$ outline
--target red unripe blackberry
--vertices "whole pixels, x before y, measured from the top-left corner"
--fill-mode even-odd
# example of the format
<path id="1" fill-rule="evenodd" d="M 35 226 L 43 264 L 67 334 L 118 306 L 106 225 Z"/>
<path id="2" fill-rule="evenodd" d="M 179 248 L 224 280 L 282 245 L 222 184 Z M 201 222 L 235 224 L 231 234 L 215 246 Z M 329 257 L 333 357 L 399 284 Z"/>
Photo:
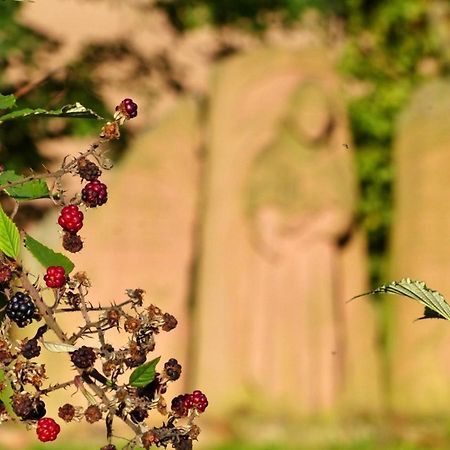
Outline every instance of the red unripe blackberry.
<path id="1" fill-rule="evenodd" d="M 128 120 L 137 116 L 137 112 L 138 106 L 135 102 L 134 104 L 133 99 L 127 98 L 120 103 L 120 105 L 116 107 L 116 111 L 118 111 L 122 113 Z"/>
<path id="2" fill-rule="evenodd" d="M 22 292 L 17 292 L 9 301 L 6 307 L 6 315 L 20 327 L 23 328 L 31 322 L 36 310 L 35 304 L 33 302 L 30 296 Z"/>
<path id="3" fill-rule="evenodd" d="M 77 234 L 69 232 L 65 232 L 63 236 L 62 244 L 64 249 L 72 253 L 76 253 L 80 251 L 83 247 L 83 242 L 80 237 Z"/>
<path id="4" fill-rule="evenodd" d="M 90 182 L 83 188 L 81 193 L 82 199 L 86 206 L 91 207 L 95 207 L 100 206 L 106 203 L 107 199 L 107 186 L 103 183 L 97 180 Z"/>
<path id="5" fill-rule="evenodd" d="M 54 441 L 57 437 L 60 431 L 60 426 L 51 418 L 42 418 L 38 420 L 36 432 L 39 440 L 43 442 Z"/>
<path id="6" fill-rule="evenodd" d="M 198 410 L 197 411 L 201 413 L 205 410 L 208 405 L 208 401 L 206 396 L 199 390 L 195 390 L 190 396 L 192 403 L 193 407 Z"/>
<path id="7" fill-rule="evenodd" d="M 47 287 L 54 288 L 62 288 L 65 284 L 67 279 L 64 267 L 58 266 L 51 266 L 47 268 L 46 276 L 45 274 L 44 279 L 46 283 Z"/>
<path id="8" fill-rule="evenodd" d="M 99 178 L 102 173 L 101 169 L 94 163 L 84 158 L 83 158 L 78 161 L 78 172 L 81 178 L 87 181 L 93 181 Z"/>
<path id="9" fill-rule="evenodd" d="M 58 223 L 63 229 L 72 233 L 76 233 L 78 231 L 82 228 L 83 224 L 84 215 L 83 214 L 76 205 L 69 205 L 62 208 L 60 215 L 58 219 Z"/>
<path id="10" fill-rule="evenodd" d="M 27 359 L 31 359 L 40 355 L 41 348 L 38 344 L 38 343 L 37 339 L 32 339 L 25 341 L 22 346 L 21 351 L 22 355 Z"/>
<path id="11" fill-rule="evenodd" d="M 82 369 L 86 369 L 91 367 L 95 364 L 96 356 L 95 352 L 91 347 L 83 346 L 71 353 L 71 360 L 74 365 L 78 368 Z"/>

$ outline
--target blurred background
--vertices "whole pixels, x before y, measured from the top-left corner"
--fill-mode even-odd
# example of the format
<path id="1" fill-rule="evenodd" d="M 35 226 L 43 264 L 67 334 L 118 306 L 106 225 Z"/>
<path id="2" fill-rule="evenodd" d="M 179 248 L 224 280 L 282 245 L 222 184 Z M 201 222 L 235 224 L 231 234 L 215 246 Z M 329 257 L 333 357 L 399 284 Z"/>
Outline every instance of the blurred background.
<path id="1" fill-rule="evenodd" d="M 103 304 L 119 300 L 126 288 L 145 288 L 148 301 L 177 316 L 180 326 L 169 335 L 161 336 L 155 353 L 177 358 L 183 366 L 182 379 L 174 385 L 167 398 L 197 387 L 207 394 L 210 405 L 201 421 L 200 448 L 266 450 L 291 449 L 406 450 L 447 449 L 450 444 L 450 328 L 443 320 L 415 321 L 423 312 L 412 302 L 393 298 L 367 298 L 348 303 L 349 298 L 392 280 L 409 277 L 426 281 L 429 286 L 450 297 L 449 205 L 450 141 L 450 1 L 441 0 L 38 0 L 32 2 L 0 1 L 0 89 L 3 94 L 15 93 L 21 106 L 52 108 L 78 101 L 109 119 L 122 98 L 131 97 L 139 106 L 139 116 L 125 127 L 120 140 L 110 146 L 116 168 L 102 177 L 110 193 L 107 207 L 88 211 L 82 235 L 86 249 L 72 257 L 79 270 L 86 270 L 92 281 L 92 297 Z M 101 124 L 85 120 L 40 119 L 5 123 L 0 129 L 0 163 L 19 172 L 57 167 L 63 157 L 81 151 L 95 139 Z M 55 249 L 61 249 L 55 213 L 47 202 L 23 207 L 17 220 L 34 236 Z M 34 437 L 3 425 L 0 441 L 5 448 L 28 448 Z M 100 427 L 67 427 L 64 439 L 74 441 L 72 433 L 94 443 L 101 440 Z M 60 375 L 59 362 L 48 359 L 49 374 Z M 66 401 L 55 398 L 54 409 Z"/>

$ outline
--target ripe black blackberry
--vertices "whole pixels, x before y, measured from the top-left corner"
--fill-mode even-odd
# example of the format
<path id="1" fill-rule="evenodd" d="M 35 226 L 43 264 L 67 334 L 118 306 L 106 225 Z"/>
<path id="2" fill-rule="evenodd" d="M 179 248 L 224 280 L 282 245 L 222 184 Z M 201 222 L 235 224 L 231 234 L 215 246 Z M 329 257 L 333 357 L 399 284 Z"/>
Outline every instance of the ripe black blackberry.
<path id="1" fill-rule="evenodd" d="M 22 419 L 27 420 L 38 420 L 42 418 L 46 415 L 46 409 L 45 404 L 42 400 L 38 399 L 33 402 L 31 412 Z"/>
<path id="2" fill-rule="evenodd" d="M 171 409 L 172 411 L 175 415 L 180 417 L 187 416 L 188 412 L 188 408 L 189 409 L 185 403 L 185 401 L 189 396 L 189 394 L 182 394 L 173 398 L 171 404 Z"/>
<path id="3" fill-rule="evenodd" d="M 132 421 L 136 423 L 139 423 L 144 421 L 148 416 L 148 411 L 143 408 L 138 406 L 132 410 L 131 410 L 129 414 Z"/>
<path id="4" fill-rule="evenodd" d="M 36 307 L 32 300 L 30 296 L 22 292 L 17 292 L 9 301 L 6 308 L 6 315 L 20 327 L 22 328 L 26 326 L 31 323 L 33 317 L 36 311 Z"/>
<path id="5" fill-rule="evenodd" d="M 41 348 L 38 344 L 38 343 L 37 339 L 26 340 L 22 345 L 21 352 L 23 356 L 27 359 L 31 359 L 40 355 Z"/>
<path id="6" fill-rule="evenodd" d="M 107 202 L 107 186 L 103 183 L 98 180 L 90 182 L 82 189 L 81 195 L 82 199 L 86 206 L 91 208 L 103 205 Z"/>
<path id="7" fill-rule="evenodd" d="M 165 373 L 170 380 L 174 381 L 180 378 L 182 368 L 181 366 L 176 359 L 172 358 L 165 363 L 164 367 Z"/>
<path id="8" fill-rule="evenodd" d="M 91 347 L 83 346 L 71 353 L 71 360 L 74 365 L 78 368 L 82 369 L 86 369 L 91 367 L 95 364 L 96 356 L 95 352 Z"/>
<path id="9" fill-rule="evenodd" d="M 68 231 L 64 233 L 62 243 L 64 249 L 72 253 L 76 253 L 80 251 L 83 247 L 83 242 L 80 237 L 80 236 L 75 233 L 72 233 Z"/>
<path id="10" fill-rule="evenodd" d="M 81 178 L 87 181 L 93 181 L 99 178 L 102 173 L 101 169 L 94 163 L 82 157 L 78 162 L 78 172 Z"/>

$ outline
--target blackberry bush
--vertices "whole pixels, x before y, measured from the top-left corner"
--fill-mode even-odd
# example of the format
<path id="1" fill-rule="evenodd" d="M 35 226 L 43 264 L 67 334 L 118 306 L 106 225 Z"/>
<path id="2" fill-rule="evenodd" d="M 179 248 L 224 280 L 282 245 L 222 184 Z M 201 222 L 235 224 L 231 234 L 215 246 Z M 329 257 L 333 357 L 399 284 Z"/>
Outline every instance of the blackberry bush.
<path id="1" fill-rule="evenodd" d="M 180 379 L 182 368 L 177 359 L 169 358 L 162 368 L 158 366 L 161 357 L 150 356 L 156 347 L 156 335 L 176 329 L 177 321 L 174 316 L 147 302 L 143 289 L 127 289 L 120 300 L 105 306 L 95 306 L 89 298 L 91 282 L 84 271 L 74 271 L 74 265 L 66 254 L 50 249 L 16 226 L 14 218 L 21 205 L 20 200 L 49 199 L 59 210 L 58 224 L 61 228 L 62 250 L 73 254 L 81 251 L 85 244 L 78 233 L 89 220 L 89 209 L 103 205 L 108 201 L 107 186 L 99 180 L 103 171 L 113 168 L 107 156 L 107 143 L 120 136 L 120 126 L 137 115 L 137 104 L 127 97 L 116 107 L 113 119 L 102 126 L 97 140 L 81 153 L 66 157 L 56 171 L 22 176 L 4 167 L 0 171 L 0 190 L 15 206 L 9 214 L 0 206 L 0 291 L 7 300 L 4 317 L 0 323 L 0 377 L 11 396 L 3 395 L 0 404 L 0 422 L 9 421 L 23 422 L 27 428 L 34 427 L 39 441 L 46 442 L 55 440 L 61 431 L 61 425 L 47 415 L 44 397 L 57 393 L 60 404 L 58 416 L 61 423 L 84 420 L 90 423 L 104 422 L 107 439 L 102 450 L 113 450 L 117 448 L 113 440 L 114 425 L 118 420 L 126 423 L 130 431 L 125 448 L 158 446 L 180 448 L 190 448 L 200 432 L 195 420 L 208 404 L 206 396 L 198 390 L 166 401 L 165 397 L 171 382 Z M 65 364 L 75 372 L 71 379 L 48 383 L 44 364 L 40 362 L 40 356 L 53 351 L 53 357 L 62 357 Z M 15 96 L 0 96 L 0 123 L 30 114 L 28 110 L 15 110 L 13 115 L 6 111 L 15 105 Z M 33 274 L 23 267 L 20 241 L 28 252 L 44 265 L 45 275 Z M 77 104 L 64 106 L 60 111 L 61 116 L 100 118 L 92 111 Z M 39 327 L 19 343 L 13 337 L 15 327 L 24 328 L 35 319 Z M 83 183 L 80 192 L 68 199 L 65 182 L 68 177 L 75 177 Z M 74 330 L 60 328 L 60 314 L 72 314 Z M 108 340 L 110 330 L 123 333 L 122 345 L 113 346 Z M 152 410 L 165 417 L 161 426 L 155 428 Z M 51 301 L 43 300 L 43 291 L 54 296 Z M 72 404 L 75 393 L 80 397 Z M 38 114 L 47 115 L 42 108 Z M 82 344 L 89 338 L 89 346 Z"/>

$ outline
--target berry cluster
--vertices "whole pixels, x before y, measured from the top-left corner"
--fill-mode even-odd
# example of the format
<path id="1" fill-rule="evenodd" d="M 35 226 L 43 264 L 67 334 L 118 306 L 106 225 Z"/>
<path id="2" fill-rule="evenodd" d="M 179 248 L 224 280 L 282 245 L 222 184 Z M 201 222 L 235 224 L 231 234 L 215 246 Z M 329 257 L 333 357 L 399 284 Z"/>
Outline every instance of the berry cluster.
<path id="1" fill-rule="evenodd" d="M 21 328 L 26 326 L 31 323 L 36 311 L 36 307 L 30 296 L 22 292 L 17 292 L 9 301 L 6 307 L 6 315 Z"/>
<path id="2" fill-rule="evenodd" d="M 85 272 L 69 273 L 60 255 L 42 250 L 39 254 L 29 246 L 29 250 L 41 263 L 45 261 L 46 272 L 43 278 L 31 276 L 23 267 L 20 258 L 0 254 L 0 291 L 8 300 L 4 309 L 7 320 L 0 327 L 0 368 L 4 375 L 0 390 L 6 386 L 13 392 L 0 400 L 0 421 L 21 421 L 28 427 L 35 427 L 38 439 L 43 442 L 54 441 L 58 436 L 61 426 L 46 414 L 45 397 L 53 392 L 68 389 L 83 393 L 90 403 L 86 408 L 62 402 L 58 410 L 58 417 L 65 422 L 84 420 L 90 424 L 102 421 L 106 424 L 108 443 L 100 450 L 117 450 L 112 441 L 114 420 L 123 420 L 134 433 L 125 448 L 134 449 L 138 445 L 147 449 L 151 446 L 190 450 L 200 431 L 194 420 L 209 404 L 201 390 L 175 397 L 169 410 L 164 397 L 171 383 L 181 378 L 182 366 L 172 357 L 161 367 L 157 368 L 159 357 L 146 364 L 155 347 L 155 338 L 159 333 L 173 330 L 177 325 L 177 318 L 153 305 L 146 304 L 143 289 L 126 289 L 126 298 L 108 305 L 94 305 L 89 298 L 91 283 Z M 73 158 L 65 158 L 59 170 L 41 175 L 35 179 L 50 178 L 53 182 L 52 199 L 61 202 L 62 207 L 57 221 L 62 230 L 62 245 L 67 251 L 75 253 L 83 249 L 83 242 L 78 233 L 83 228 L 84 215 L 79 206 L 94 208 L 105 204 L 108 199 L 107 186 L 99 180 L 103 169 L 108 170 L 113 166 L 106 157 L 102 145 L 120 135 L 119 129 L 121 124 L 137 115 L 137 105 L 127 97 L 116 109 L 114 120 L 103 127 L 98 139 L 84 152 Z M 44 384 L 47 377 L 45 364 L 39 363 L 37 359 L 41 354 L 41 344 L 49 351 L 65 352 L 68 364 L 71 360 L 73 370 L 76 374 L 67 381 Z M 66 201 L 66 190 L 61 178 L 66 175 L 78 176 L 84 185 L 80 193 Z M 41 322 L 32 334 L 20 341 L 14 340 L 11 328 L 12 322 L 22 329 L 34 320 Z M 108 330 L 127 333 L 125 341 L 121 346 L 108 342 Z M 149 416 L 153 409 L 168 418 L 160 428 L 151 428 L 152 420 Z M 59 313 L 73 312 L 73 330 L 62 329 Z M 79 344 L 95 337 L 91 347 Z M 142 382 L 151 372 L 151 381 L 142 386 Z M 50 331 L 54 336 L 48 339 L 44 335 Z M 60 342 L 51 342 L 56 336 Z M 24 180 L 34 179 L 33 174 Z M 14 184 L 24 183 L 20 180 Z"/>
<path id="3" fill-rule="evenodd" d="M 47 287 L 54 288 L 62 288 L 65 284 L 67 279 L 64 267 L 58 266 L 51 266 L 47 268 L 46 276 L 45 274 L 44 279 L 46 283 Z"/>
<path id="4" fill-rule="evenodd" d="M 206 396 L 200 390 L 196 390 L 190 394 L 183 394 L 176 397 L 172 400 L 171 404 L 171 408 L 174 415 L 180 417 L 187 416 L 190 410 L 195 410 L 199 413 L 203 413 L 208 405 L 208 401 Z"/>

